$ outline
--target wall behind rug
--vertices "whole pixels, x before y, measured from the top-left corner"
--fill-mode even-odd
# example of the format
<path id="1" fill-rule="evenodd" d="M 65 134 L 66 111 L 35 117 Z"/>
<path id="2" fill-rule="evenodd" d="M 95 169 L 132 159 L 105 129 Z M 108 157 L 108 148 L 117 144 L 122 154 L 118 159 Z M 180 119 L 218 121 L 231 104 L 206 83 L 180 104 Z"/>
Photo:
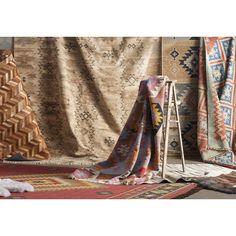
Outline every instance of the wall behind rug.
<path id="1" fill-rule="evenodd" d="M 12 44 L 12 37 L 0 37 L 0 50 L 3 49 L 1 50 L 6 49 L 11 49 L 13 45 Z"/>
<path id="2" fill-rule="evenodd" d="M 33 108 L 37 115 L 40 128 L 48 145 L 52 158 L 79 157 L 84 160 L 84 164 L 107 159 L 112 150 L 136 98 L 139 82 L 149 75 L 161 73 L 161 41 L 163 41 L 163 61 L 164 73 L 172 79 L 178 79 L 178 97 L 182 103 L 180 109 L 185 150 L 187 158 L 194 156 L 198 157 L 196 138 L 197 81 L 198 39 L 193 38 L 146 38 L 134 37 L 130 38 L 38 38 L 14 38 L 15 58 L 24 86 L 30 98 Z M 179 145 L 176 131 L 173 127 L 169 147 L 173 151 L 178 150 Z"/>

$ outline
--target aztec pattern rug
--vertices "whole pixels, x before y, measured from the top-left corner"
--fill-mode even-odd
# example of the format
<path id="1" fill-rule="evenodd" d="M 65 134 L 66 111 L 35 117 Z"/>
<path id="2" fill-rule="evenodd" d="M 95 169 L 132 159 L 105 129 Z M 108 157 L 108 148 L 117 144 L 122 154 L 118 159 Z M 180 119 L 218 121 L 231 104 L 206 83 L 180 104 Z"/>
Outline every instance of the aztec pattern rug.
<path id="1" fill-rule="evenodd" d="M 235 117 L 236 113 L 235 102 L 236 96 L 235 55 L 236 39 L 232 37 L 225 37 L 223 38 L 203 38 L 201 42 L 201 47 L 200 62 L 199 66 L 200 70 L 199 85 L 198 125 L 198 139 L 199 147 L 203 160 L 207 162 L 220 164 L 232 168 L 236 168 L 236 144 L 235 140 L 236 136 L 236 121 Z"/>
<path id="2" fill-rule="evenodd" d="M 74 157 L 79 157 L 83 165 L 89 164 L 107 159 L 113 148 L 126 121 L 136 97 L 140 80 L 146 79 L 148 74 L 153 75 L 160 73 L 160 38 L 36 38 L 15 38 L 14 53 L 22 78 L 24 86 L 31 99 L 33 108 L 36 112 L 39 124 L 53 158 Z"/>
<path id="3" fill-rule="evenodd" d="M 78 169 L 70 176 L 74 179 L 88 178 L 91 175 L 96 175 L 96 178 L 103 179 L 105 174 L 109 176 L 108 180 L 110 184 L 121 184 L 128 181 L 132 181 L 133 185 L 137 180 L 139 183 L 143 182 L 151 177 L 153 172 L 159 171 L 160 162 L 163 116 L 163 109 L 166 91 L 166 85 L 167 77 L 163 76 L 153 76 L 148 79 L 140 82 L 138 95 L 128 119 L 111 154 L 107 160 L 98 163 L 92 167 L 87 169 Z"/>
<path id="4" fill-rule="evenodd" d="M 177 80 L 176 89 L 177 87 L 177 97 L 180 102 L 179 111 L 181 126 L 184 149 L 186 158 L 192 158 L 190 159 L 200 160 L 200 155 L 198 150 L 197 141 L 197 115 L 198 93 L 197 87 L 198 85 L 198 64 L 199 42 L 199 37 L 186 38 L 188 37 L 163 37 L 162 41 L 163 55 L 163 75 L 167 76 L 173 80 Z M 180 147 L 177 130 L 177 126 L 172 123 L 170 133 L 168 151 L 169 149 L 169 156 L 177 156 L 176 152 L 180 152 Z"/>
<path id="5" fill-rule="evenodd" d="M 83 181 L 75 181 L 68 178 L 69 173 L 73 172 L 73 168 L 63 168 L 47 167 L 29 166 L 17 165 L 19 166 L 9 165 L 0 165 L 0 178 L 10 178 L 14 180 L 27 182 L 33 185 L 35 189 L 35 192 L 21 193 L 14 193 L 7 199 L 166 199 L 179 198 L 190 195 L 198 191 L 197 184 L 193 183 L 176 183 L 154 184 L 148 184 L 129 186 L 119 185 L 119 186 L 94 183 Z"/>
<path id="6" fill-rule="evenodd" d="M 0 51 L 0 72 L 0 159 L 6 158 L 15 153 L 21 153 L 24 158 L 30 160 L 40 160 L 47 159 L 49 155 L 44 139 L 38 126 L 34 112 L 32 110 L 29 99 L 23 88 L 21 79 L 20 79 L 16 65 L 12 55 L 9 51 Z"/>
<path id="7" fill-rule="evenodd" d="M 79 156 L 78 166 L 88 166 L 96 162 L 106 160 L 112 151 L 130 112 L 138 91 L 139 81 L 146 79 L 148 75 L 161 74 L 161 38 L 41 38 L 37 38 L 15 38 L 15 58 L 17 62 L 24 86 L 31 99 L 33 108 L 37 116 L 40 127 L 48 145 L 52 159 L 43 162 L 52 165 L 63 162 L 67 164 L 74 163 L 73 158 Z M 178 98 L 181 102 L 180 109 L 180 116 L 181 120 L 185 153 L 186 158 L 201 158 L 197 149 L 196 129 L 197 119 L 197 94 L 198 58 L 199 38 L 163 38 L 163 73 L 178 82 L 177 88 Z M 177 130 L 172 127 L 170 134 L 169 148 L 172 152 L 171 156 L 180 156 L 175 151 L 179 149 Z"/>

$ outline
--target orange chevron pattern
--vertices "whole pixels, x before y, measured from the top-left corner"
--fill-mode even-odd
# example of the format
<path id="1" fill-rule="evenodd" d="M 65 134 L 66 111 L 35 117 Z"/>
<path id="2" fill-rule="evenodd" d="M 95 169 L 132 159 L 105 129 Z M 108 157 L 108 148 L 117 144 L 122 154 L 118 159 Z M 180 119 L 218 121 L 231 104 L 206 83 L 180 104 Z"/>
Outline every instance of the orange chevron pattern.
<path id="1" fill-rule="evenodd" d="M 30 105 L 29 99 L 23 88 L 22 82 L 19 76 L 14 59 L 10 51 L 2 51 L 0 54 L 0 60 L 3 59 L 0 63 L 0 159 L 6 158 L 10 155 L 17 153 L 21 153 L 24 158 L 28 160 L 41 160 L 49 158 L 49 153 L 45 142 L 37 123 L 35 115 Z"/>
<path id="2" fill-rule="evenodd" d="M 224 120 L 222 111 L 220 106 L 220 102 L 215 88 L 211 90 L 211 91 L 213 95 L 213 100 L 212 98 L 213 105 L 215 108 L 214 118 L 215 134 L 215 139 L 225 140 L 227 139 L 225 126 L 224 124 Z"/>

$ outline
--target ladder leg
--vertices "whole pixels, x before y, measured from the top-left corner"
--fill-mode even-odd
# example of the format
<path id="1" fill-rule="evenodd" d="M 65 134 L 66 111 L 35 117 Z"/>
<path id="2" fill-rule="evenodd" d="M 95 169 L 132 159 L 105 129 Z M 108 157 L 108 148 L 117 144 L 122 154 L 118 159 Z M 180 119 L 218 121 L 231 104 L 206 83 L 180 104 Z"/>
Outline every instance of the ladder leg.
<path id="1" fill-rule="evenodd" d="M 171 109 L 172 97 L 173 93 L 172 84 L 170 84 L 168 88 L 168 102 L 167 109 L 166 124 L 165 131 L 164 146 L 162 168 L 162 177 L 164 180 L 165 176 L 165 172 L 167 161 L 168 142 L 169 136 L 169 127 L 170 123 L 169 122 L 171 113 Z"/>
<path id="2" fill-rule="evenodd" d="M 163 118 L 162 133 L 162 145 L 164 146 L 165 141 L 166 129 L 166 121 L 167 123 L 166 115 L 164 115 L 168 112 L 167 111 L 165 104 L 165 100 L 164 102 L 163 111 Z M 167 88 L 168 90 L 169 86 L 169 84 Z M 163 151 L 165 150 L 163 149 L 162 149 Z M 163 155 L 162 158 L 163 160 Z M 168 103 L 168 100 L 167 101 Z"/>
<path id="3" fill-rule="evenodd" d="M 175 84 L 173 86 L 174 100 L 175 110 L 177 121 L 178 130 L 180 145 L 181 153 L 181 157 L 183 172 L 185 171 L 185 163 L 184 152 L 182 139 L 181 128 L 179 114 L 177 100 L 177 98 Z"/>

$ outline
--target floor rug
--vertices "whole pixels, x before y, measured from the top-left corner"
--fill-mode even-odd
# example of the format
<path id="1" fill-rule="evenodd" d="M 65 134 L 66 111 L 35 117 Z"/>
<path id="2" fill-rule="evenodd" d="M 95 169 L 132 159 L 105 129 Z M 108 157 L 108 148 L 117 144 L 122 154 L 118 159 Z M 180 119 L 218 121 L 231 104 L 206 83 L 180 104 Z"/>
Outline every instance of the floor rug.
<path id="1" fill-rule="evenodd" d="M 75 169 L 71 168 L 67 168 L 35 166 L 0 164 L 0 178 L 9 178 L 20 181 L 26 181 L 34 186 L 36 192 L 24 193 L 13 193 L 8 199 L 166 199 L 181 198 L 181 196 L 188 196 L 197 191 L 197 184 L 193 183 L 173 183 L 151 184 L 147 184 L 131 186 L 126 186 L 120 185 L 118 186 L 94 183 L 85 181 L 76 181 L 68 179 L 67 177 L 69 173 Z"/>
<path id="2" fill-rule="evenodd" d="M 234 194 L 236 194 L 236 172 L 232 172 L 228 174 L 223 174 L 219 176 L 215 177 L 199 178 L 195 181 L 202 187 L 208 189 L 225 193 Z"/>

